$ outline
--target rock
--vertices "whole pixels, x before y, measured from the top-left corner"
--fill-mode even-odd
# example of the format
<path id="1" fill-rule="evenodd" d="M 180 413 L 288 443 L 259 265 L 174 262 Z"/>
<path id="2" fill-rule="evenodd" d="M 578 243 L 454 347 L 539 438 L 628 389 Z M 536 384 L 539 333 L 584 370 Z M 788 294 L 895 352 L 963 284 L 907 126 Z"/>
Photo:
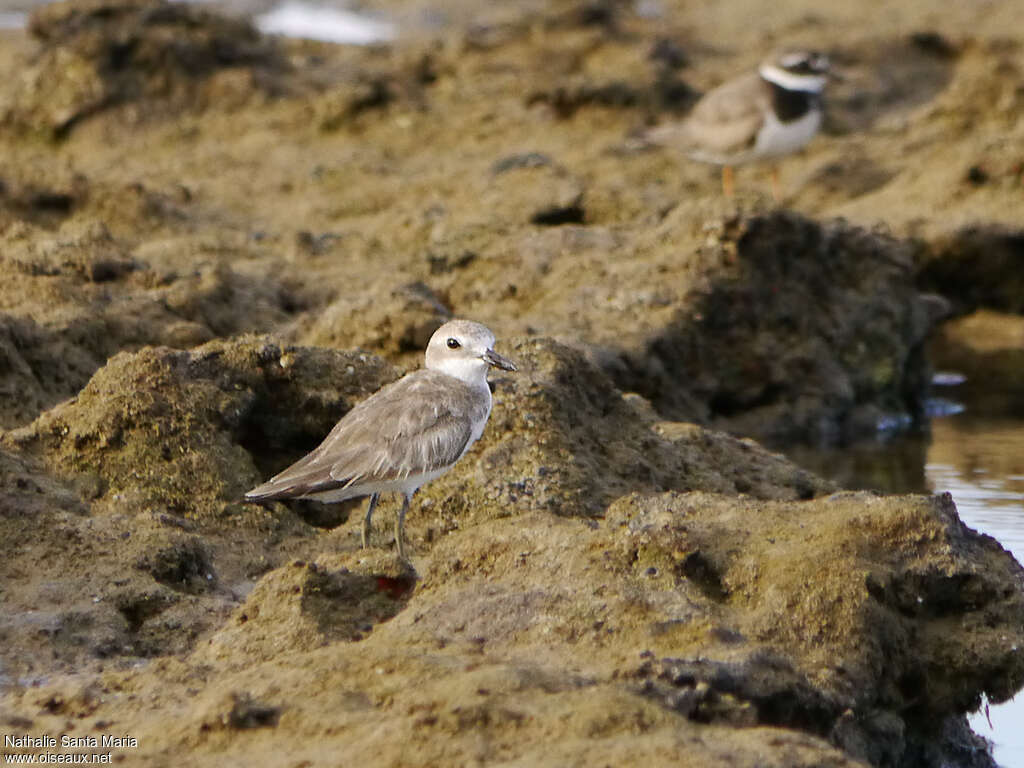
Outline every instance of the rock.
<path id="1" fill-rule="evenodd" d="M 226 718 L 226 723 L 229 728 L 239 730 L 263 727 L 272 727 L 277 725 L 281 712 L 279 707 L 254 701 L 246 695 L 236 696 L 233 705 Z"/>
<path id="2" fill-rule="evenodd" d="M 539 90 L 530 94 L 527 98 L 527 106 L 534 106 L 540 104 L 547 105 L 559 119 L 569 119 L 580 109 L 593 106 L 612 108 L 634 108 L 650 97 L 643 91 L 619 79 L 603 83 L 595 83 L 576 78 L 570 84 L 560 85 L 551 90 Z"/>
<path id="3" fill-rule="evenodd" d="M 838 221 L 819 223 L 785 210 L 752 216 L 720 215 L 700 224 L 682 222 L 691 211 L 681 203 L 641 234 L 610 227 L 569 225 L 513 236 L 507 246 L 481 248 L 481 256 L 456 274 L 433 278 L 445 291 L 450 305 L 470 316 L 496 316 L 504 329 L 560 337 L 586 350 L 622 390 L 643 394 L 666 419 L 694 422 L 771 441 L 842 441 L 875 434 L 883 423 L 921 421 L 930 375 L 923 344 L 938 318 L 933 301 L 914 287 L 913 243 Z M 509 171 L 499 176 L 546 171 L 543 167 Z M 467 246 L 461 239 L 446 243 L 449 250 Z"/>
<path id="4" fill-rule="evenodd" d="M 651 410 L 625 397 L 578 351 L 549 340 L 519 341 L 504 348 L 519 367 L 518 373 L 505 375 L 495 381 L 495 407 L 479 447 L 459 464 L 462 471 L 445 475 L 419 492 L 440 530 L 464 529 L 489 518 L 543 511 L 560 515 L 588 517 L 601 515 L 611 501 L 632 490 L 660 491 L 697 489 L 730 494 L 741 493 L 760 498 L 805 498 L 829 491 L 830 485 L 753 443 L 691 425 L 662 422 Z"/>
<path id="5" fill-rule="evenodd" d="M 214 342 L 189 353 L 159 347 L 117 356 L 101 369 L 77 397 L 51 410 L 33 424 L 2 436 L 5 445 L 19 453 L 0 452 L 0 498 L 0 533 L 12 548 L 3 565 L 5 576 L 19 579 L 20 589 L 6 602 L 19 618 L 3 624 L 5 667 L 26 674 L 66 664 L 73 668 L 96 658 L 171 655 L 192 644 L 212 625 L 223 621 L 240 598 L 236 590 L 289 555 L 309 556 L 316 530 L 279 504 L 274 512 L 240 502 L 243 492 L 311 447 L 355 401 L 396 375 L 378 357 L 282 347 L 262 337 L 228 343 Z M 45 654 L 23 652 L 38 645 L 41 630 L 49 646 Z M 54 570 L 37 568 L 44 558 Z"/>
<path id="6" fill-rule="evenodd" d="M 148 553 L 137 559 L 136 567 L 149 573 L 158 582 L 179 591 L 194 593 L 205 591 L 215 585 L 216 576 L 210 553 L 202 540 L 196 537 L 188 538 L 183 537 L 153 553 Z M 136 607 L 132 607 L 130 612 L 134 617 L 141 611 Z M 136 605 L 138 601 L 133 601 L 132 606 Z M 119 610 L 126 611 L 119 606 Z"/>
<path id="7" fill-rule="evenodd" d="M 43 224 L 63 221 L 82 201 L 84 190 L 81 175 L 57 180 L 41 179 L 32 174 L 32 179 L 18 178 L 20 168 L 5 169 L 5 177 L 0 180 L 0 209 L 8 212 L 18 219 L 32 221 Z"/>
<path id="8" fill-rule="evenodd" d="M 403 569 L 395 575 L 386 575 L 396 561 L 384 562 L 371 557 L 346 555 L 322 557 L 315 563 L 295 561 L 263 576 L 243 604 L 236 608 L 226 624 L 196 649 L 193 658 L 197 662 L 239 668 L 275 658 L 282 648 L 312 650 L 340 641 L 355 642 L 362 640 L 378 624 L 390 619 L 402 610 L 415 582 L 414 575 Z"/>
<path id="9" fill-rule="evenodd" d="M 9 550 L 0 563 L 0 575 L 6 584 L 19 584 L 16 590 L 5 589 L 3 596 L 5 610 L 0 625 L 0 660 L 6 673 L 26 679 L 62 668 L 76 669 L 84 660 L 157 655 L 179 651 L 196 625 L 205 625 L 212 617 L 196 615 L 196 600 L 178 596 L 135 568 L 133 560 L 149 534 L 144 521 L 130 530 L 123 515 L 93 516 L 91 504 L 80 499 L 71 486 L 25 457 L 0 450 L 0 534 Z M 53 702 L 66 700 L 64 694 L 54 695 Z"/>
<path id="10" fill-rule="evenodd" d="M 244 491 L 257 484 L 267 472 L 258 470 L 247 447 L 263 461 L 284 463 L 283 455 L 296 458 L 326 433 L 351 405 L 396 376 L 384 362 L 369 355 L 279 347 L 267 338 L 253 337 L 234 342 L 212 342 L 188 353 L 165 348 L 147 348 L 135 354 L 120 353 L 98 372 L 76 398 L 44 414 L 34 424 L 8 434 L 8 443 L 39 456 L 63 473 L 96 473 L 104 484 L 103 498 L 110 500 L 127 496 L 143 509 L 152 506 L 175 515 L 207 521 L 253 509 L 240 504 Z"/>
<path id="11" fill-rule="evenodd" d="M 257 337 L 229 343 L 213 342 L 190 352 L 153 348 L 114 357 L 74 399 L 47 412 L 32 425 L 7 434 L 6 444 L 41 458 L 55 472 L 89 491 L 98 509 L 136 519 L 136 536 L 114 557 L 172 590 L 224 602 L 224 588 L 252 570 L 251 562 L 222 567 L 229 543 L 219 532 L 228 519 L 258 530 L 295 527 L 297 520 L 240 503 L 243 492 L 313 447 L 352 403 L 396 376 L 392 369 L 370 355 L 282 347 Z M 552 342 L 532 341 L 511 348 L 524 372 L 499 382 L 494 417 L 479 447 L 452 473 L 420 494 L 426 514 L 414 511 L 408 528 L 416 540 L 470 527 L 497 516 L 539 511 L 572 516 L 598 516 L 610 501 L 628 489 L 696 488 L 768 498 L 809 497 L 830 486 L 752 444 L 692 426 L 664 424 L 626 399 L 577 352 Z M 296 509 L 304 521 L 330 530 L 346 520 L 345 507 L 316 505 L 320 517 Z"/>
<path id="12" fill-rule="evenodd" d="M 25 424 L 46 408 L 77 393 L 108 358 L 124 348 L 133 350 L 145 344 L 167 344 L 180 348 L 198 345 L 219 334 L 234 333 L 243 328 L 264 329 L 286 317 L 294 296 L 280 284 L 240 274 L 221 259 L 196 258 L 189 270 L 179 273 L 169 260 L 190 252 L 196 256 L 204 250 L 195 243 L 155 240 L 136 250 L 98 221 L 89 226 L 71 219 L 54 235 L 42 237 L 34 227 L 12 228 L 3 241 L 2 263 L 8 271 L 6 296 L 0 307 L 0 369 L 0 389 L 16 396 L 0 400 L 0 426 L 11 427 Z"/>
<path id="13" fill-rule="evenodd" d="M 413 574 L 371 551 L 303 559 L 263 574 L 242 604 L 225 586 L 241 579 L 238 542 L 251 552 L 262 549 L 260 528 L 273 530 L 278 548 L 314 552 L 319 545 L 297 521 L 268 521 L 242 510 L 226 517 L 233 496 L 260 477 L 252 465 L 329 428 L 338 400 L 376 388 L 389 369 L 364 355 L 358 376 L 347 372 L 359 355 L 283 348 L 254 337 L 234 343 L 215 342 L 190 352 L 154 349 L 114 358 L 75 399 L 7 437 L 8 444 L 38 454 L 62 475 L 74 468 L 98 473 L 104 488 L 93 506 L 100 532 L 125 515 L 135 522 L 125 545 L 97 560 L 96 576 L 128 559 L 130 577 L 112 592 L 95 583 L 100 599 L 92 610 L 61 605 L 50 634 L 68 644 L 62 654 L 161 654 L 159 642 L 196 644 L 184 672 L 145 671 L 168 697 L 200 669 L 235 670 L 243 698 L 284 716 L 316 705 L 331 677 L 287 685 L 273 698 L 245 672 L 288 656 L 302 669 L 309 654 L 330 656 L 355 714 L 378 695 L 379 671 L 431 681 L 399 695 L 393 728 L 443 732 L 450 750 L 482 724 L 494 736 L 523 726 L 538 697 L 562 690 L 550 713 L 579 711 L 558 744 L 580 729 L 615 735 L 617 728 L 579 708 L 579 696 L 625 712 L 641 713 L 652 730 L 794 727 L 808 734 L 807 753 L 840 760 L 829 739 L 856 756 L 889 760 L 937 737 L 936 727 L 976 705 L 982 692 L 997 701 L 1010 695 L 1024 678 L 1024 665 L 1006 628 L 1024 620 L 1024 572 L 997 544 L 964 528 L 948 499 L 840 494 L 803 502 L 828 486 L 752 444 L 689 425 L 665 423 L 638 397 L 626 398 L 578 351 L 541 338 L 508 344 L 522 370 L 496 381 L 494 416 L 479 446 L 450 473 L 421 492 L 424 506 L 409 518 L 425 576 L 412 591 Z M 192 728 L 219 721 L 233 728 L 263 725 L 210 698 L 194 711 Z M 96 714 L 146 730 L 145 712 L 126 712 L 104 694 Z M 472 647 L 484 664 L 434 678 L 432 666 L 453 664 Z M 952 637 L 944 628 L 950 616 L 959 616 L 963 632 Z M 355 721 L 337 732 L 359 741 Z M 196 519 L 199 529 L 171 515 L 176 510 Z M 155 745 L 177 736 L 150 734 Z"/>
<path id="14" fill-rule="evenodd" d="M 625 365 L 610 370 L 620 387 L 646 394 L 662 414 L 693 418 L 692 403 L 701 403 L 699 417 L 720 428 L 770 439 L 832 440 L 874 433 L 885 413 L 920 419 L 930 374 L 922 347 L 935 318 L 913 285 L 911 253 L 907 244 L 836 221 L 822 226 L 789 213 L 780 212 L 727 224 L 707 244 L 719 264 L 706 288 L 695 290 L 664 325 L 650 333 L 641 352 L 622 351 Z"/>
<path id="15" fill-rule="evenodd" d="M 41 45 L 25 73 L 22 86 L 12 105 L 0 112 L 0 119 L 7 123 L 63 136 L 76 124 L 100 111 L 139 101 L 183 105 L 195 97 L 201 83 L 222 71 L 238 67 L 252 70 L 249 91 L 259 88 L 259 73 L 279 71 L 284 66 L 273 44 L 261 36 L 248 22 L 223 17 L 198 8 L 157 0 L 72 0 L 50 4 L 35 11 L 29 20 L 29 31 Z"/>
<path id="16" fill-rule="evenodd" d="M 840 46 L 838 50 L 829 51 L 840 74 L 828 87 L 828 109 L 825 129 L 830 133 L 845 133 L 868 130 L 875 124 L 902 117 L 913 106 L 927 103 L 950 84 L 955 63 L 954 51 L 948 48 L 948 42 L 933 33 L 914 33 L 901 38 L 876 38 L 853 47 Z"/>
<path id="17" fill-rule="evenodd" d="M 423 2 L 381 9 L 423 33 L 372 47 L 260 38 L 249 26 L 182 4 L 86 1 L 36 10 L 33 36 L 0 31 L 0 157 L 0 392 L 0 526 L 0 710 L 16 731 L 89 735 L 121 729 L 140 740 L 130 760 L 156 764 L 177 753 L 196 765 L 358 762 L 373 765 L 516 764 L 991 767 L 991 760 L 962 717 L 984 694 L 998 701 L 1020 686 L 1021 572 L 995 543 L 963 528 L 944 499 L 849 495 L 739 435 L 842 439 L 915 414 L 927 383 L 926 334 L 951 303 L 1010 301 L 985 262 L 1018 228 L 1021 136 L 1019 11 L 1011 4 L 893 4 L 888 33 L 870 16 L 802 2 L 777 2 L 764 29 L 728 2 L 696 15 L 679 3 L 447 4 L 440 24 L 422 27 Z M 408 518 L 413 564 L 398 563 L 387 535 L 396 500 L 382 502 L 371 548 L 358 549 L 357 506 L 241 505 L 237 495 L 311 449 L 355 400 L 422 361 L 422 340 L 449 315 L 486 321 L 521 371 L 495 377 L 495 413 L 482 439 L 450 473 L 422 490 Z M 804 40 L 828 50 L 847 79 L 832 85 L 826 131 L 781 166 L 784 203 L 767 204 L 757 168 L 742 170 L 737 199 L 721 199 L 716 169 L 659 153 L 620 150 L 630 132 L 688 108 L 697 94 L 757 63 L 765 46 Z M 969 228 L 983 271 L 942 282 L 943 300 L 919 294 L 918 268 Z"/>
<path id="18" fill-rule="evenodd" d="M 958 346 L 957 358 L 972 354 L 978 358 L 1019 355 L 1024 353 L 1024 318 L 1019 315 L 1000 313 L 988 310 L 979 310 L 969 315 L 958 318 L 944 324 L 937 335 L 937 347 Z M 1009 380 L 1011 376 L 995 375 L 997 380 Z M 1008 366 L 1006 373 L 1011 373 L 1014 369 Z M 954 357 L 947 352 L 945 357 Z"/>
<path id="19" fill-rule="evenodd" d="M 98 223 L 88 228 L 70 233 L 61 238 L 37 244 L 33 247 L 13 249 L 6 259 L 10 266 L 26 275 L 51 277 L 65 274 L 76 282 L 100 283 L 113 281 L 145 266 L 134 260 L 123 244 L 114 238 L 104 224 Z"/>
<path id="20" fill-rule="evenodd" d="M 97 596 L 76 608 L 87 628 L 65 658 L 102 647 L 102 655 L 151 655 L 192 642 L 235 604 L 238 583 L 259 576 L 286 552 L 316 553 L 316 527 L 328 534 L 347 519 L 348 505 L 318 505 L 317 516 L 302 509 L 241 504 L 242 493 L 314 447 L 351 405 L 396 376 L 395 370 L 371 355 L 279 346 L 266 338 L 251 337 L 232 342 L 212 342 L 190 352 L 155 347 L 114 357 L 75 398 L 50 410 L 30 425 L 4 435 L 4 445 L 40 459 L 54 475 L 85 493 L 96 522 L 70 521 L 62 534 L 49 514 L 25 524 L 43 528 L 46 547 L 72 534 L 97 561 L 86 583 L 70 568 L 63 594 Z M 691 425 L 663 423 L 636 398 L 627 399 L 578 352 L 548 340 L 533 340 L 510 346 L 522 372 L 497 381 L 495 412 L 479 446 L 450 473 L 421 492 L 407 526 L 415 547 L 427 551 L 445 534 L 471 529 L 496 518 L 538 513 L 585 517 L 599 516 L 611 501 L 629 490 L 700 489 L 765 498 L 805 498 L 830 490 L 830 485 L 752 444 Z M 239 610 L 255 620 L 243 630 L 247 636 L 260 627 L 298 627 L 286 642 L 330 642 L 335 636 L 361 634 L 388 615 L 370 599 L 379 593 L 386 607 L 402 594 L 405 572 L 391 573 L 386 561 L 365 565 L 359 560 L 302 572 L 298 591 L 341 596 L 360 605 L 348 619 L 319 616 L 333 604 L 307 601 L 292 620 L 255 621 L 257 614 L 276 617 L 275 597 L 291 593 L 292 576 L 279 586 L 270 575 Z M 116 549 L 93 552 L 107 536 L 119 542 Z M 354 550 L 354 528 L 338 532 Z M 77 604 L 56 601 L 65 613 Z M 53 488 L 49 479 L 32 487 Z M 12 541 L 27 533 L 11 530 Z M 318 630 L 300 629 L 311 621 Z"/>
<path id="21" fill-rule="evenodd" d="M 421 281 L 392 288 L 343 294 L 313 320 L 310 328 L 297 334 L 304 344 L 341 348 L 359 347 L 376 350 L 392 357 L 409 356 L 411 366 L 418 367 L 422 364 L 422 352 L 434 331 L 453 317 L 451 311 L 440 297 Z"/>
<path id="22" fill-rule="evenodd" d="M 30 320 L 0 315 L 0 394 L 0 426 L 8 428 L 28 423 L 39 413 L 71 395 L 83 386 L 100 361 L 81 346 L 38 326 Z"/>
<path id="23" fill-rule="evenodd" d="M 317 124 L 321 130 L 328 133 L 336 131 L 349 124 L 365 112 L 384 108 L 396 99 L 395 87 L 384 76 L 363 75 L 357 77 L 344 88 L 335 88 L 317 104 Z"/>
<path id="24" fill-rule="evenodd" d="M 937 759 L 943 745 L 966 735 L 952 713 L 975 706 L 982 691 L 999 701 L 1024 680 L 1024 663 L 1014 645 L 1024 614 L 1024 571 L 992 540 L 963 527 L 947 497 L 882 497 L 847 493 L 805 502 L 743 501 L 717 494 L 672 492 L 623 496 L 596 523 L 538 512 L 491 521 L 448 536 L 430 551 L 426 577 L 397 603 L 374 586 L 377 564 L 365 571 L 347 570 L 345 557 L 313 566 L 298 562 L 267 574 L 227 624 L 185 662 L 95 677 L 92 717 L 114 719 L 150 748 L 196 747 L 195 734 L 230 723 L 224 690 L 282 713 L 275 727 L 316 735 L 316 748 L 397 760 L 414 765 L 437 764 L 441 752 L 459 763 L 467 755 L 543 764 L 542 756 L 641 754 L 662 762 L 685 755 L 696 765 L 726 750 L 742 765 L 853 765 L 857 759 L 892 764 L 915 754 Z M 56 701 L 67 694 L 55 682 L 24 692 L 14 711 L 32 711 L 44 726 L 56 715 L 38 714 L 37 701 Z M 250 740 L 222 742 L 218 754 L 252 760 Z M 288 760 L 310 752 L 300 741 L 289 740 L 280 746 Z M 401 749 L 378 739 L 381 727 L 402 735 Z M 142 703 L 121 693 L 127 686 L 154 692 Z M 157 712 L 177 711 L 174 728 L 158 727 Z M 183 690 L 202 689 L 193 706 L 181 706 Z M 366 634 L 352 630 L 393 615 Z M 965 631 L 949 633 L 951 619 Z M 698 552 L 702 567 L 688 565 Z"/>
<path id="25" fill-rule="evenodd" d="M 585 217 L 583 185 L 564 168 L 548 161 L 537 161 L 544 156 L 537 153 L 529 153 L 499 160 L 494 167 L 492 180 L 485 194 L 484 205 L 506 219 L 519 222 L 528 222 L 543 226 L 582 223 Z"/>
<path id="26" fill-rule="evenodd" d="M 1019 314 L 1024 313 L 1024 287 L 1019 280 L 1019 269 L 1024 257 L 1024 231 L 977 225 L 963 228 L 949 236 L 930 243 L 919 268 L 918 281 L 925 289 L 934 291 L 950 298 L 961 313 L 968 313 L 980 308 Z"/>

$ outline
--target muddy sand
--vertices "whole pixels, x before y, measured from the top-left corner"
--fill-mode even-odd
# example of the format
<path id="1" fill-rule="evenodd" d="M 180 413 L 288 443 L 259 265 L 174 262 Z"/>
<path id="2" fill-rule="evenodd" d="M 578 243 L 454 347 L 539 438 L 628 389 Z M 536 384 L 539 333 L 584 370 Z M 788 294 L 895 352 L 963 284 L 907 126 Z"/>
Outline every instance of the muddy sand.
<path id="1" fill-rule="evenodd" d="M 39 8 L 26 31 L 2 31 L 0 99 L 0 428 L 0 717 L 6 735 L 95 737 L 134 739 L 101 751 L 128 765 L 392 765 L 991 766 L 991 759 L 964 719 L 985 697 L 998 703 L 1024 685 L 1024 571 L 996 541 L 964 526 L 950 498 L 849 493 L 761 447 L 764 442 L 834 443 L 923 421 L 931 365 L 926 350 L 938 324 L 983 355 L 977 337 L 1010 338 L 1019 329 L 1024 82 L 1024 37 L 1017 5 L 861 4 L 733 3 L 450 5 L 443 26 L 422 24 L 430 9 L 419 2 L 369 3 L 408 30 L 397 42 L 361 48 L 274 39 L 194 5 L 90 0 Z M 418 364 L 429 333 L 452 315 L 485 321 L 521 371 L 494 376 L 495 409 L 482 439 L 452 472 L 420 491 L 407 523 L 412 563 L 398 561 L 388 531 L 396 500 L 382 502 L 373 547 L 358 549 L 360 503 L 243 505 L 242 493 L 312 448 L 353 404 Z M 722 199 L 715 171 L 630 140 L 642 127 L 683 115 L 701 93 L 784 45 L 823 48 L 839 66 L 823 135 L 782 164 L 783 200 L 771 201 L 766 166 L 740 169 L 738 198 Z"/>

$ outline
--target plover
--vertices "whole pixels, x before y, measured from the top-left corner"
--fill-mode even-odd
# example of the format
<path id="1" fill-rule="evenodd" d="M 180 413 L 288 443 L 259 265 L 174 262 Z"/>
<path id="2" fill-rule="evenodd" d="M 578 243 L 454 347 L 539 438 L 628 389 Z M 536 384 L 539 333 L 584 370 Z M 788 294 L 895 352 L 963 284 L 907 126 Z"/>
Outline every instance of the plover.
<path id="1" fill-rule="evenodd" d="M 265 483 L 244 494 L 247 501 L 303 498 L 329 503 L 364 496 L 370 497 L 362 528 L 361 544 L 367 548 L 372 516 L 381 492 L 399 492 L 404 498 L 396 523 L 395 534 L 398 556 L 405 560 L 404 522 L 413 494 L 423 485 L 448 471 L 481 435 L 491 412 L 492 398 L 486 377 L 491 366 L 514 372 L 517 366 L 494 351 L 495 336 L 485 325 L 465 320 L 453 320 L 442 325 L 432 336 L 425 351 L 425 366 L 386 386 L 348 411 L 317 448 Z"/>
<path id="2" fill-rule="evenodd" d="M 822 95 L 829 73 L 829 58 L 821 53 L 810 51 L 792 51 L 767 60 L 755 71 L 728 81 L 710 91 L 701 98 L 684 121 L 653 127 L 644 136 L 650 143 L 680 150 L 693 159 L 722 166 L 722 182 L 725 195 L 733 194 L 732 166 L 792 153 L 807 144 L 819 129 L 823 118 Z M 773 191 L 777 192 L 777 175 L 773 168 Z"/>

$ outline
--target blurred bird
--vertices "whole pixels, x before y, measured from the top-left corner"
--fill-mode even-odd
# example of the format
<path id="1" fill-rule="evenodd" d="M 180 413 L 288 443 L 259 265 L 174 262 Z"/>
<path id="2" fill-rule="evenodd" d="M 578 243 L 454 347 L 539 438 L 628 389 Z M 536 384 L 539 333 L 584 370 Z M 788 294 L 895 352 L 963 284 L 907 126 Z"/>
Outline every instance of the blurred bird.
<path id="1" fill-rule="evenodd" d="M 678 150 L 695 160 L 722 166 L 722 189 L 728 197 L 734 193 L 732 166 L 793 153 L 809 142 L 819 129 L 823 118 L 822 95 L 829 73 L 829 58 L 821 53 L 810 51 L 791 51 L 765 61 L 756 71 L 728 81 L 710 91 L 702 97 L 683 121 L 657 126 L 644 133 L 644 139 L 649 143 Z M 777 168 L 773 168 L 773 191 L 778 198 Z"/>
<path id="2" fill-rule="evenodd" d="M 246 501 L 304 498 L 329 503 L 368 495 L 370 499 L 363 523 L 361 542 L 367 548 L 372 515 L 381 493 L 392 491 L 403 494 L 403 505 L 396 522 L 395 535 L 399 558 L 406 559 L 403 523 L 413 495 L 419 487 L 447 472 L 481 435 L 491 412 L 492 399 L 486 376 L 491 366 L 514 372 L 517 366 L 494 351 L 495 336 L 484 325 L 466 320 L 453 320 L 441 326 L 431 337 L 425 353 L 425 366 L 386 386 L 350 410 L 316 449 L 276 476 L 245 494 Z"/>

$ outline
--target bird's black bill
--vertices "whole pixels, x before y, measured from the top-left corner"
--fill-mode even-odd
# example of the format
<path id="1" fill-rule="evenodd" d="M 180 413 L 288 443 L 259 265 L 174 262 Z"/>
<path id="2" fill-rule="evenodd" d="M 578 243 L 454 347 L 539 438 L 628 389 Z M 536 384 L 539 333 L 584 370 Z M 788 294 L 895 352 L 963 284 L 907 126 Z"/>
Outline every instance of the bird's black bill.
<path id="1" fill-rule="evenodd" d="M 489 348 L 482 356 L 482 359 L 492 366 L 508 371 L 516 371 L 517 367 L 512 361 L 504 357 Z"/>

